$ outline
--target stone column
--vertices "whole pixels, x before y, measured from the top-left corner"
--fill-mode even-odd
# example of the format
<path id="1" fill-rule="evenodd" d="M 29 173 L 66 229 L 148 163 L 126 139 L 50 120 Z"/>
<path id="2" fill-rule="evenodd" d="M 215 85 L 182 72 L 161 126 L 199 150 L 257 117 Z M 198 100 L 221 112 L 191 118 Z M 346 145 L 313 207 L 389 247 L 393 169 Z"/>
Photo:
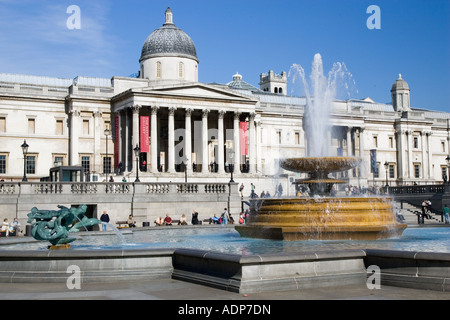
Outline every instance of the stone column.
<path id="1" fill-rule="evenodd" d="M 413 178 L 413 169 L 412 152 L 412 138 L 411 140 L 412 135 L 412 131 L 408 129 L 407 134 L 407 138 L 408 156 L 408 178 Z"/>
<path id="2" fill-rule="evenodd" d="M 121 124 L 123 129 L 121 138 L 122 140 L 122 148 L 123 160 L 124 170 L 129 171 L 131 170 L 130 165 L 132 161 L 131 153 L 134 153 L 131 151 L 130 144 L 130 127 L 129 110 L 126 108 L 121 111 L 122 115 L 122 122 Z"/>
<path id="3" fill-rule="evenodd" d="M 259 120 L 257 121 L 255 121 L 256 133 L 256 172 L 262 174 L 262 163 L 261 144 L 261 121 Z"/>
<path id="4" fill-rule="evenodd" d="M 175 107 L 169 107 L 168 112 L 168 165 L 167 172 L 172 173 L 176 172 L 175 171 L 175 148 L 174 141 L 175 133 L 174 120 L 174 116 L 176 109 Z"/>
<path id="5" fill-rule="evenodd" d="M 360 127 L 362 128 L 359 128 L 359 152 L 360 158 L 364 160 L 365 149 L 364 144 L 364 132 L 365 128 L 364 127 Z M 360 177 L 364 179 L 366 178 L 366 170 L 360 170 Z"/>
<path id="6" fill-rule="evenodd" d="M 234 114 L 234 150 L 235 154 L 234 165 L 234 173 L 240 173 L 240 163 L 241 159 L 240 150 L 240 114 L 242 113 L 236 112 Z"/>
<path id="7" fill-rule="evenodd" d="M 152 106 L 151 109 L 151 153 L 150 157 L 151 157 L 150 169 L 152 173 L 157 173 L 158 171 L 158 161 L 157 163 L 158 155 L 158 150 L 157 143 L 158 145 L 157 126 L 157 114 L 159 107 L 155 106 Z"/>
<path id="8" fill-rule="evenodd" d="M 105 158 L 106 156 L 106 137 L 104 134 L 104 130 L 102 130 L 103 126 L 99 123 L 102 116 L 102 112 L 98 111 L 93 112 L 94 122 L 94 157 L 93 161 L 94 165 L 94 170 L 102 174 L 104 171 L 103 163 L 101 154 L 105 151 Z M 103 150 L 101 147 L 101 142 L 102 138 L 105 138 L 105 147 Z M 108 139 L 109 140 L 112 136 L 112 130 Z M 110 149 L 108 149 L 108 158 L 110 153 Z"/>
<path id="9" fill-rule="evenodd" d="M 138 105 L 134 105 L 130 107 L 132 111 L 132 140 L 132 148 L 130 149 L 134 149 L 137 146 L 139 146 L 139 131 L 140 133 L 139 127 L 140 129 L 139 122 L 139 112 L 142 106 Z M 131 161 L 131 165 L 132 171 L 138 170 L 138 168 L 135 168 L 136 163 L 135 158 L 134 152 L 131 154 L 133 154 L 132 159 L 135 161 Z"/>
<path id="10" fill-rule="evenodd" d="M 348 126 L 347 129 L 346 139 L 347 155 L 348 157 L 352 156 L 352 130 L 353 128 Z M 348 170 L 348 176 L 349 178 L 352 177 L 353 169 L 349 169 L 351 170 Z"/>
<path id="11" fill-rule="evenodd" d="M 218 115 L 218 159 L 217 163 L 218 167 L 218 172 L 219 174 L 223 174 L 225 173 L 224 166 L 224 125 L 223 121 L 225 113 L 225 111 L 223 110 L 219 110 Z"/>
<path id="12" fill-rule="evenodd" d="M 202 110 L 202 169 L 201 173 L 208 173 L 209 164 L 208 159 L 209 161 L 208 152 L 208 119 L 209 109 L 204 109 L 206 110 Z"/>
<path id="13" fill-rule="evenodd" d="M 433 132 L 429 131 L 427 133 L 427 142 L 428 160 L 428 176 L 431 180 L 433 178 L 432 165 L 432 156 L 431 139 L 432 133 Z"/>
<path id="14" fill-rule="evenodd" d="M 405 158 L 404 141 L 405 131 L 401 129 L 396 130 L 397 136 L 397 156 L 398 166 L 397 175 L 398 179 L 403 179 L 405 176 Z"/>
<path id="15" fill-rule="evenodd" d="M 113 151 L 114 165 L 114 169 L 118 169 L 118 166 L 121 161 L 122 163 L 122 158 L 121 154 L 122 144 L 120 137 L 121 137 L 121 121 L 122 121 L 120 112 L 115 112 L 114 114 L 113 112 L 113 116 L 111 119 L 111 131 L 112 135 L 111 138 L 113 142 Z M 116 142 L 115 136 L 116 138 L 116 133 L 118 135 L 118 139 Z M 116 117 L 117 119 L 118 126 L 116 128 Z M 117 149 L 117 153 L 116 155 L 116 151 Z"/>
<path id="16" fill-rule="evenodd" d="M 184 139 L 185 143 L 184 156 L 188 158 L 187 165 L 187 172 L 190 173 L 192 172 L 192 142 L 191 121 L 191 117 L 193 109 L 191 108 L 186 108 L 185 111 L 185 135 Z"/>
<path id="17" fill-rule="evenodd" d="M 249 118 L 249 162 L 250 166 L 249 167 L 249 173 L 253 174 L 256 173 L 256 149 L 255 128 L 255 121 L 256 113 L 250 113 Z"/>
<path id="18" fill-rule="evenodd" d="M 70 145 L 69 143 L 70 151 L 69 164 L 70 166 L 74 166 L 79 165 L 80 160 L 79 159 L 79 142 L 80 120 L 79 122 L 80 115 L 80 111 L 73 108 L 70 112 Z"/>
<path id="19" fill-rule="evenodd" d="M 422 162 L 422 178 L 424 179 L 428 179 L 428 172 L 427 168 L 428 166 L 426 165 L 427 163 L 425 146 L 426 144 L 426 135 L 425 131 L 422 130 L 421 133 L 421 144 Z"/>
<path id="20" fill-rule="evenodd" d="M 347 127 L 347 135 L 346 139 L 347 149 L 347 155 L 348 157 L 352 156 L 352 137 L 351 135 L 353 127 Z"/>

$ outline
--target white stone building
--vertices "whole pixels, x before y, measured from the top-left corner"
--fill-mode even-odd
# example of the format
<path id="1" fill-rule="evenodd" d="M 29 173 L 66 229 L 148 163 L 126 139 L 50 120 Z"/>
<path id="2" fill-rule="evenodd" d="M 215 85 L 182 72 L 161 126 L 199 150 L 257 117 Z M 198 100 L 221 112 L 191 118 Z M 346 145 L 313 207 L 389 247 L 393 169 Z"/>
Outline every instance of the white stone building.
<path id="1" fill-rule="evenodd" d="M 287 96 L 287 73 L 276 74 L 272 71 L 260 75 L 259 89 L 243 81 L 238 73 L 229 84 L 206 84 L 198 82 L 198 60 L 194 43 L 188 35 L 174 25 L 172 10 L 165 11 L 165 23 L 148 37 L 144 44 L 140 61 L 140 73 L 138 78 L 114 77 L 110 79 L 79 77 L 72 79 L 50 78 L 30 75 L 0 74 L 0 179 L 20 181 L 24 174 L 24 156 L 21 146 L 25 139 L 29 146 L 25 170 L 28 180 L 37 180 L 49 176 L 49 170 L 56 166 L 82 166 L 85 174 L 82 178 L 101 181 L 113 175 L 118 182 L 124 177 L 133 182 L 136 172 L 135 146 L 139 146 L 141 151 L 138 161 L 140 165 L 139 177 L 141 181 L 183 181 L 186 177 L 191 181 L 226 181 L 230 179 L 229 164 L 234 164 L 235 182 L 244 182 L 248 190 L 250 182 L 255 182 L 258 192 L 269 189 L 272 194 L 274 185 L 282 182 L 287 188 L 298 176 L 278 168 L 278 160 L 287 157 L 299 157 L 307 155 L 307 145 L 302 121 L 306 102 L 304 97 Z M 443 174 L 447 169 L 446 157 L 449 153 L 449 113 L 412 108 L 410 90 L 407 83 L 399 76 L 391 89 L 392 105 L 377 103 L 368 98 L 361 100 L 335 101 L 331 119 L 332 128 L 328 134 L 333 154 L 363 157 L 365 166 L 342 174 L 354 186 L 380 185 L 428 184 L 442 182 Z M 372 173 L 370 169 L 370 150 L 377 150 L 378 173 Z M 286 189 L 288 194 L 294 192 L 291 187 Z"/>

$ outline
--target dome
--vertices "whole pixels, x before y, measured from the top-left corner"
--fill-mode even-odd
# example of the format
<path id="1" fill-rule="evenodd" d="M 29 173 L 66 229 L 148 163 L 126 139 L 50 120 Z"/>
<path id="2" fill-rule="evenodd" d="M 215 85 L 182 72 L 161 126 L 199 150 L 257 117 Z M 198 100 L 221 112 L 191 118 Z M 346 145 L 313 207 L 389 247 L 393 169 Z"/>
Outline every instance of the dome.
<path id="1" fill-rule="evenodd" d="M 242 80 L 242 75 L 241 75 L 238 73 L 236 73 L 233 77 L 233 81 L 227 83 L 227 86 L 232 89 L 239 89 L 248 90 L 253 92 L 257 91 L 261 91 L 259 89 L 246 82 Z"/>
<path id="2" fill-rule="evenodd" d="M 400 90 L 410 90 L 410 89 L 407 83 L 404 79 L 403 80 L 400 73 L 399 76 L 397 80 L 394 83 L 392 87 L 391 91 Z"/>
<path id="3" fill-rule="evenodd" d="M 190 37 L 185 32 L 174 25 L 172 19 L 172 12 L 170 8 L 168 8 L 165 13 L 165 22 L 163 26 L 152 33 L 150 35 L 146 40 L 142 48 L 141 61 L 149 58 L 158 57 L 163 57 L 172 56 L 190 58 L 198 62 L 195 45 Z"/>

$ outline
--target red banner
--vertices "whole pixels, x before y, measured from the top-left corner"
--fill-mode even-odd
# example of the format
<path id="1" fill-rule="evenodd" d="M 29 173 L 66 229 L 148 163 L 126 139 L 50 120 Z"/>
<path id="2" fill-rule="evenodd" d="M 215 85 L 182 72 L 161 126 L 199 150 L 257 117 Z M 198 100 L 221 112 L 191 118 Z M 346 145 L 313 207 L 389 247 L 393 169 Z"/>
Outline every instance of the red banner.
<path id="1" fill-rule="evenodd" d="M 240 122 L 240 154 L 243 155 L 248 155 L 248 122 Z"/>
<path id="2" fill-rule="evenodd" d="M 141 116 L 140 119 L 140 145 L 141 153 L 145 153 L 149 152 L 149 117 L 147 116 Z"/>
<path id="3" fill-rule="evenodd" d="M 114 119 L 114 168 L 118 168 L 119 164 L 119 156 L 120 150 L 119 152 L 120 130 L 120 125 L 119 118 L 117 115 Z"/>

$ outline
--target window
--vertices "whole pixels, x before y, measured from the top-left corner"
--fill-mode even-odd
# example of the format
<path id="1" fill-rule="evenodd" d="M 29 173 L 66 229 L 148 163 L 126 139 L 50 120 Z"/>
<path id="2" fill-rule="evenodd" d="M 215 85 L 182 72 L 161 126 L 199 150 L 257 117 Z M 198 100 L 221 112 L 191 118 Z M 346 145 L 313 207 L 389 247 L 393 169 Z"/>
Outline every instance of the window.
<path id="1" fill-rule="evenodd" d="M 389 148 L 392 148 L 390 149 L 394 148 L 394 142 L 393 137 L 389 137 Z"/>
<path id="2" fill-rule="evenodd" d="M 27 156 L 26 167 L 26 173 L 29 174 L 35 174 L 36 172 L 36 156 Z"/>
<path id="3" fill-rule="evenodd" d="M 0 132 L 2 133 L 6 132 L 6 117 L 0 117 Z"/>
<path id="4" fill-rule="evenodd" d="M 35 119 L 28 119 L 28 133 L 30 134 L 34 134 L 35 132 Z"/>
<path id="5" fill-rule="evenodd" d="M 379 178 L 379 173 L 380 163 L 378 162 L 376 163 L 375 172 L 373 172 L 374 176 L 374 178 Z"/>
<path id="6" fill-rule="evenodd" d="M 184 66 L 183 62 L 179 62 L 179 78 L 184 78 Z"/>
<path id="7" fill-rule="evenodd" d="M 103 160 L 103 166 L 104 172 L 102 173 L 107 173 L 105 174 L 111 173 L 111 157 L 104 157 Z"/>
<path id="8" fill-rule="evenodd" d="M 156 78 L 161 78 L 162 76 L 162 71 L 161 62 L 157 61 L 159 62 L 156 62 Z"/>
<path id="9" fill-rule="evenodd" d="M 416 178 L 420 178 L 420 164 L 414 164 L 414 177 Z"/>
<path id="10" fill-rule="evenodd" d="M 442 166 L 441 169 L 442 177 L 444 181 L 448 181 L 447 171 L 447 167 L 446 166 Z M 1 171 L 1 166 L 0 169 Z"/>
<path id="11" fill-rule="evenodd" d="M 83 168 L 84 172 L 90 172 L 90 157 L 88 156 L 82 156 L 81 160 L 81 164 Z"/>
<path id="12" fill-rule="evenodd" d="M 445 149 L 446 149 L 445 146 L 445 141 L 443 141 L 441 142 L 441 146 L 442 152 L 446 153 L 444 152 L 446 152 Z"/>
<path id="13" fill-rule="evenodd" d="M 394 179 L 395 177 L 395 166 L 392 164 L 390 164 L 389 167 L 389 178 Z"/>
<path id="14" fill-rule="evenodd" d="M 281 131 L 277 131 L 276 134 L 277 134 L 277 138 L 278 144 L 281 144 Z"/>
<path id="15" fill-rule="evenodd" d="M 413 136 L 413 141 L 414 147 L 413 145 L 414 149 L 418 149 L 419 148 L 419 144 L 418 137 L 416 136 L 414 138 Z"/>
<path id="16" fill-rule="evenodd" d="M 6 172 L 6 168 L 7 166 L 6 167 L 7 162 L 6 164 L 7 159 L 6 155 L 0 155 L 0 174 L 5 174 Z"/>
<path id="17" fill-rule="evenodd" d="M 298 145 L 300 144 L 300 134 L 299 132 L 295 132 L 295 144 Z"/>
<path id="18" fill-rule="evenodd" d="M 377 136 L 373 136 L 373 145 L 376 149 L 378 146 L 378 137 Z"/>
<path id="19" fill-rule="evenodd" d="M 63 163 L 64 157 L 62 156 L 55 156 L 54 159 L 54 166 L 62 166 L 64 162 Z"/>
<path id="20" fill-rule="evenodd" d="M 83 120 L 83 135 L 89 135 L 90 131 L 89 133 L 89 120 Z"/>
<path id="21" fill-rule="evenodd" d="M 63 135 L 63 120 L 58 120 L 60 119 L 56 120 L 56 135 Z"/>

